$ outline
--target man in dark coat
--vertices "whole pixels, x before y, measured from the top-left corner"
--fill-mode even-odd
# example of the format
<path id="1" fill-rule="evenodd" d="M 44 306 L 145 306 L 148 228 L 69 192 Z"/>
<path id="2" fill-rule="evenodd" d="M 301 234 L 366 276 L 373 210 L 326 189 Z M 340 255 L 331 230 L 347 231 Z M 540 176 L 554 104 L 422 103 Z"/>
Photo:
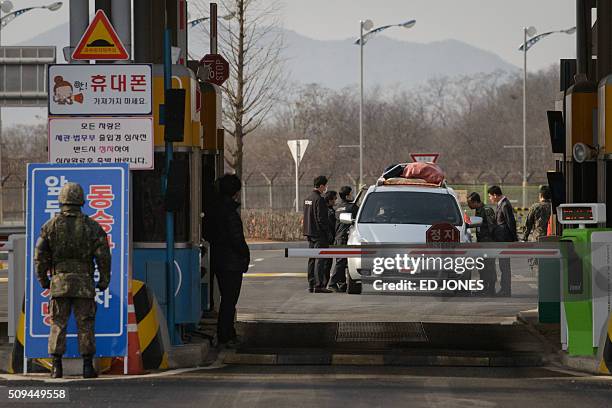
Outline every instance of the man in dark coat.
<path id="1" fill-rule="evenodd" d="M 357 211 L 357 206 L 353 203 L 352 188 L 349 186 L 343 186 L 340 190 L 339 194 L 341 202 L 336 206 L 335 213 L 336 220 L 335 229 L 335 245 L 347 245 L 349 231 L 351 226 L 347 224 L 344 224 L 339 221 L 340 214 L 347 212 L 352 214 L 353 219 L 356 215 Z M 346 292 L 346 270 L 348 266 L 347 258 L 337 258 L 336 260 L 335 267 L 328 286 L 331 290 L 338 292 Z"/>
<path id="2" fill-rule="evenodd" d="M 102 292 L 109 287 L 111 268 L 111 255 L 106 233 L 98 223 L 81 212 L 81 208 L 84 204 L 84 192 L 79 184 L 68 182 L 62 188 L 58 197 L 62 211 L 43 225 L 36 247 L 35 256 L 36 277 L 43 288 L 50 289 L 51 298 L 50 307 L 52 320 L 48 342 L 48 351 L 53 359 L 51 378 L 59 378 L 63 377 L 62 359 L 66 346 L 67 325 L 72 310 L 74 314 L 78 332 L 79 351 L 83 357 L 83 378 L 97 378 L 93 363 L 93 356 L 95 352 L 95 324 L 96 306 L 95 301 L 96 287 Z M 93 280 L 96 265 L 100 277 L 96 286 Z"/>
<path id="3" fill-rule="evenodd" d="M 518 240 L 516 225 L 513 208 L 509 200 L 502 192 L 500 186 L 491 186 L 488 190 L 489 200 L 496 205 L 495 213 L 496 223 L 493 233 L 494 240 L 497 242 L 514 242 Z M 511 266 L 509 258 L 499 258 L 499 265 L 501 276 L 500 284 L 501 288 L 497 295 L 504 297 L 511 297 Z"/>
<path id="4" fill-rule="evenodd" d="M 325 248 L 329 247 L 330 235 L 328 215 L 328 207 L 323 196 L 327 189 L 328 179 L 324 176 L 319 176 L 314 179 L 314 189 L 304 201 L 303 208 L 303 233 L 309 243 L 309 248 Z M 331 291 L 325 287 L 325 259 L 310 258 L 308 262 L 308 290 L 312 293 L 331 293 Z"/>
<path id="5" fill-rule="evenodd" d="M 218 281 L 221 297 L 217 327 L 217 331 L 219 344 L 234 348 L 237 344 L 237 338 L 234 324 L 237 304 L 241 289 L 243 273 L 247 272 L 250 261 L 250 252 L 244 236 L 242 220 L 239 214 L 241 181 L 236 175 L 226 174 L 216 181 L 217 199 L 210 214 L 205 215 L 208 219 L 206 225 L 209 229 L 205 234 L 211 246 L 211 263 L 212 269 Z"/>
<path id="6" fill-rule="evenodd" d="M 336 225 L 336 221 L 334 208 L 338 195 L 336 191 L 330 190 L 324 194 L 324 198 L 326 202 L 327 206 L 328 216 L 328 224 L 329 232 L 328 241 L 330 244 L 334 243 L 334 233 Z M 333 264 L 333 258 L 325 259 L 325 266 L 324 270 L 325 274 L 325 286 L 327 287 L 330 279 L 330 275 Z"/>

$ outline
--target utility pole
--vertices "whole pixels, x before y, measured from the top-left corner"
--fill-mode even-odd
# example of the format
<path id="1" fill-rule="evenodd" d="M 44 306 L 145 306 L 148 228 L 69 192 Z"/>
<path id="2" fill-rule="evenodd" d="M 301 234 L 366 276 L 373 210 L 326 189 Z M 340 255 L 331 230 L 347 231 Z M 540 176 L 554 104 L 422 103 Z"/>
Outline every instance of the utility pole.
<path id="1" fill-rule="evenodd" d="M 364 57 L 363 53 L 364 45 L 364 27 L 365 21 L 361 20 L 360 23 L 360 97 L 359 120 L 359 187 L 363 186 L 363 116 L 364 94 Z"/>
<path id="2" fill-rule="evenodd" d="M 527 131 L 526 115 L 527 113 L 526 103 L 527 81 L 527 44 L 528 28 L 524 26 L 524 45 L 523 49 L 524 57 L 524 65 L 523 88 L 523 141 L 522 148 L 523 158 L 522 181 L 522 204 L 523 208 L 527 206 L 527 135 L 526 137 Z"/>
<path id="3" fill-rule="evenodd" d="M 167 286 L 168 324 L 170 340 L 172 345 L 180 344 L 180 340 L 175 321 L 175 278 L 174 231 L 174 212 L 166 210 L 165 218 L 166 230 L 166 266 Z M 168 26 L 167 10 L 164 28 L 163 56 L 164 68 L 164 93 L 165 91 L 164 104 L 168 99 L 168 92 L 172 87 L 171 35 L 171 30 Z M 162 183 L 163 194 L 166 194 L 168 186 L 168 180 L 173 157 L 173 141 L 165 141 L 165 168 Z M 167 123 L 167 117 L 164 113 L 164 123 Z M 168 107 L 164 106 L 164 112 L 166 112 Z"/>

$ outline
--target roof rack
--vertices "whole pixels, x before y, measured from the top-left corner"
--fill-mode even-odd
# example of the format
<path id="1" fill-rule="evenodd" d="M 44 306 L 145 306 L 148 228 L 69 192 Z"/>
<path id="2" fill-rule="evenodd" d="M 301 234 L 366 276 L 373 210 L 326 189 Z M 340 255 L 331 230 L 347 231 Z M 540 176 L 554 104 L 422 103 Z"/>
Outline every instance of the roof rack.
<path id="1" fill-rule="evenodd" d="M 410 186 L 431 187 L 435 188 L 446 187 L 446 182 L 445 180 L 438 184 L 434 183 L 428 183 L 421 179 L 407 178 L 398 177 L 394 178 L 385 179 L 382 177 L 377 180 L 377 186 Z"/>

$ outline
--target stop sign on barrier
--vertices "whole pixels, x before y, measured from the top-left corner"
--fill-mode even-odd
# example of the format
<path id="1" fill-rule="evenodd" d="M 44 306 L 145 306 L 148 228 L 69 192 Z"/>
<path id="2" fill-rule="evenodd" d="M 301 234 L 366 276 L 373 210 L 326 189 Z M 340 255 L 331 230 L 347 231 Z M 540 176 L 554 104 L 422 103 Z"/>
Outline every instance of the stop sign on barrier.
<path id="1" fill-rule="evenodd" d="M 229 64 L 221 55 L 217 54 L 207 54 L 200 60 L 200 64 L 209 67 L 208 78 L 206 82 L 212 83 L 219 86 L 223 84 L 229 77 Z"/>
<path id="2" fill-rule="evenodd" d="M 456 227 L 449 223 L 438 223 L 431 226 L 426 232 L 426 243 L 449 242 L 460 242 L 460 232 Z"/>

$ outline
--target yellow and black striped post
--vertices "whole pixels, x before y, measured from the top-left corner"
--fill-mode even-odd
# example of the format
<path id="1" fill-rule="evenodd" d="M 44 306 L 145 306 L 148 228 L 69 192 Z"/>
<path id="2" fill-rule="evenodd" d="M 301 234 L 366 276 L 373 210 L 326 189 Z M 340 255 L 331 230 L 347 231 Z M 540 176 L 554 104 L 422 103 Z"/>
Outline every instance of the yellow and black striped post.
<path id="1" fill-rule="evenodd" d="M 136 280 L 132 280 L 132 287 L 133 299 L 138 329 L 138 334 L 144 369 L 168 369 L 168 358 L 163 343 L 161 330 L 154 301 L 144 282 Z"/>
<path id="2" fill-rule="evenodd" d="M 612 312 L 608 319 L 605 335 L 604 334 L 605 339 L 600 343 L 600 357 L 599 370 L 598 370 L 601 374 L 605 374 L 609 375 L 612 374 Z"/>
<path id="3" fill-rule="evenodd" d="M 24 295 L 21 311 L 16 329 L 15 343 L 14 343 L 9 365 L 8 372 L 12 374 L 23 372 L 24 351 L 25 339 L 25 297 Z M 28 366 L 28 372 L 41 372 L 41 367 L 43 372 L 51 370 L 52 364 L 50 358 L 40 358 L 31 360 L 34 364 Z"/>

